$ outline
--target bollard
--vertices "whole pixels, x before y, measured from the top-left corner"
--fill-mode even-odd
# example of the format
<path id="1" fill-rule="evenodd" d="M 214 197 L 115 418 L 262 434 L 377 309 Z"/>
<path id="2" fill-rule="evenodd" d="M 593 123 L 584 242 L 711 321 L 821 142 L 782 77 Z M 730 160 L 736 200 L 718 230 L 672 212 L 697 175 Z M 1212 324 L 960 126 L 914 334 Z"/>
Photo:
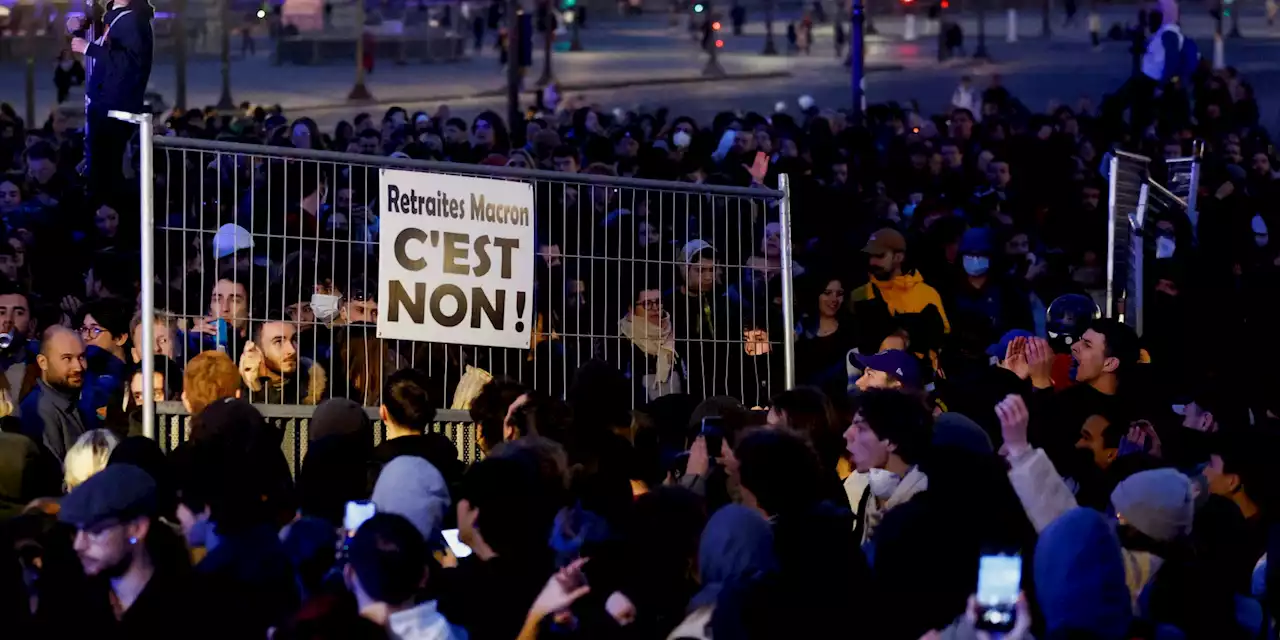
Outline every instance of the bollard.
<path id="1" fill-rule="evenodd" d="M 916 16 L 912 13 L 907 13 L 905 18 L 903 39 L 908 42 L 917 40 Z"/>
<path id="2" fill-rule="evenodd" d="M 1009 43 L 1016 43 L 1018 38 L 1017 9 L 1015 8 L 1009 8 L 1007 11 L 1007 30 L 1006 41 Z"/>

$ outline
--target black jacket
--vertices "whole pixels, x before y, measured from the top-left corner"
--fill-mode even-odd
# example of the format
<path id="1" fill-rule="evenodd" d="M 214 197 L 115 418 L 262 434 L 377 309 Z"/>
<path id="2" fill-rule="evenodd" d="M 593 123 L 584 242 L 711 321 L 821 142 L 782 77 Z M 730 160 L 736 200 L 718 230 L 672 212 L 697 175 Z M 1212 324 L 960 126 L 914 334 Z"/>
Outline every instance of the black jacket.
<path id="1" fill-rule="evenodd" d="M 205 624 L 203 637 L 240 638 L 264 638 L 268 628 L 279 625 L 296 611 L 300 603 L 299 584 L 291 563 L 274 529 L 264 524 L 246 531 L 222 537 L 218 543 L 195 568 L 195 602 L 207 603 L 204 610 L 221 613 Z"/>
<path id="2" fill-rule="evenodd" d="M 154 42 L 152 23 L 154 8 L 145 0 L 133 0 L 127 7 L 111 6 L 93 35 L 102 38 L 102 44 L 90 43 L 84 55 L 92 61 L 92 70 L 89 76 L 87 91 L 91 111 L 122 110 L 137 113 L 144 107 L 144 95 L 151 74 Z"/>

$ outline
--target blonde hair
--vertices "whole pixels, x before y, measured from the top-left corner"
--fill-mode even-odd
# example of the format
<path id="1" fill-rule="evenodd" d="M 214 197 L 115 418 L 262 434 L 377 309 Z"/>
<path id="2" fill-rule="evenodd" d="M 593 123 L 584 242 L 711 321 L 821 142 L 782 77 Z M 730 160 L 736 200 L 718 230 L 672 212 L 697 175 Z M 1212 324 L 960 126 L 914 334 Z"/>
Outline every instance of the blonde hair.
<path id="1" fill-rule="evenodd" d="M 107 429 L 97 428 L 88 431 L 80 436 L 68 451 L 64 461 L 64 480 L 65 490 L 69 492 L 89 478 L 106 467 L 112 451 L 119 442 L 119 438 Z"/>

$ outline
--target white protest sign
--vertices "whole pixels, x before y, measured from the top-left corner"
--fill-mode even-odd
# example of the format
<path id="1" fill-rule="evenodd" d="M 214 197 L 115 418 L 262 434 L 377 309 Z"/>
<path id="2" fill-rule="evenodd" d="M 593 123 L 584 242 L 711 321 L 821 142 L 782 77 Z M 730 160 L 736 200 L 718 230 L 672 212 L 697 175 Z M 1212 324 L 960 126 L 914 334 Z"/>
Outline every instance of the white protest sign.
<path id="1" fill-rule="evenodd" d="M 532 327 L 535 247 L 533 220 L 534 197 L 532 184 L 518 182 L 384 169 L 380 173 L 379 307 L 377 337 L 496 347 L 529 348 Z"/>

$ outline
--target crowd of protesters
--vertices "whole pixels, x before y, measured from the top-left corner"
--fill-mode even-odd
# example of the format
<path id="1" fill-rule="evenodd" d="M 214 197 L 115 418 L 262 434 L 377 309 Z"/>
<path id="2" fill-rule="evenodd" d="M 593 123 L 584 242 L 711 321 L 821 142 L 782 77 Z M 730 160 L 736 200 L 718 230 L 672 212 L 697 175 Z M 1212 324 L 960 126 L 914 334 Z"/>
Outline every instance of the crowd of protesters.
<path id="1" fill-rule="evenodd" d="M 39 129 L 0 108 L 0 427 L 0 603 L 7 637 L 156 637 L 173 633 L 224 638 L 806 637 L 979 638 L 978 559 L 989 554 L 1019 555 L 1024 568 L 1011 638 L 1271 638 L 1268 565 L 1279 423 L 1280 245 L 1270 240 L 1280 194 L 1277 159 L 1248 83 L 1234 72 L 1203 69 L 1125 122 L 1122 96 L 1036 114 L 998 84 L 965 90 L 966 104 L 929 118 L 914 105 L 873 104 L 856 125 L 848 113 L 806 105 L 802 113 L 722 113 L 709 123 L 659 112 L 614 112 L 569 101 L 515 125 L 488 111 L 471 120 L 392 108 L 379 120 L 365 113 L 327 135 L 312 121 L 257 107 L 234 117 L 194 111 L 172 115 L 164 135 L 417 160 L 540 169 L 559 175 L 535 181 L 538 248 L 534 337 L 528 350 L 481 349 L 377 339 L 377 170 L 362 165 L 158 147 L 154 176 L 138 176 L 136 139 L 120 158 L 126 181 L 87 191 L 79 173 L 84 139 L 61 111 Z M 1196 224 L 1177 206 L 1149 210 L 1143 335 L 1098 311 L 1107 305 L 1108 193 L 1103 154 L 1117 146 L 1153 157 L 1152 176 L 1165 181 L 1165 159 L 1188 156 L 1194 139 L 1206 143 Z M 139 434 L 144 396 L 182 402 L 194 418 L 170 453 Z M 252 404 L 315 404 L 301 466 L 292 474 L 279 431 Z M 159 228 L 155 283 L 138 282 L 138 179 L 154 180 Z M 796 327 L 782 322 L 782 228 L 773 186 L 789 175 Z M 432 430 L 440 408 L 469 410 L 484 460 L 465 466 L 454 443 Z M 757 189 L 761 197 L 611 186 L 592 176 L 622 176 Z M 140 377 L 142 313 L 155 314 L 155 379 Z M 783 391 L 781 338 L 795 332 L 797 388 Z M 141 288 L 155 290 L 156 309 L 140 310 Z M 377 515 L 353 522 L 367 500 Z"/>

